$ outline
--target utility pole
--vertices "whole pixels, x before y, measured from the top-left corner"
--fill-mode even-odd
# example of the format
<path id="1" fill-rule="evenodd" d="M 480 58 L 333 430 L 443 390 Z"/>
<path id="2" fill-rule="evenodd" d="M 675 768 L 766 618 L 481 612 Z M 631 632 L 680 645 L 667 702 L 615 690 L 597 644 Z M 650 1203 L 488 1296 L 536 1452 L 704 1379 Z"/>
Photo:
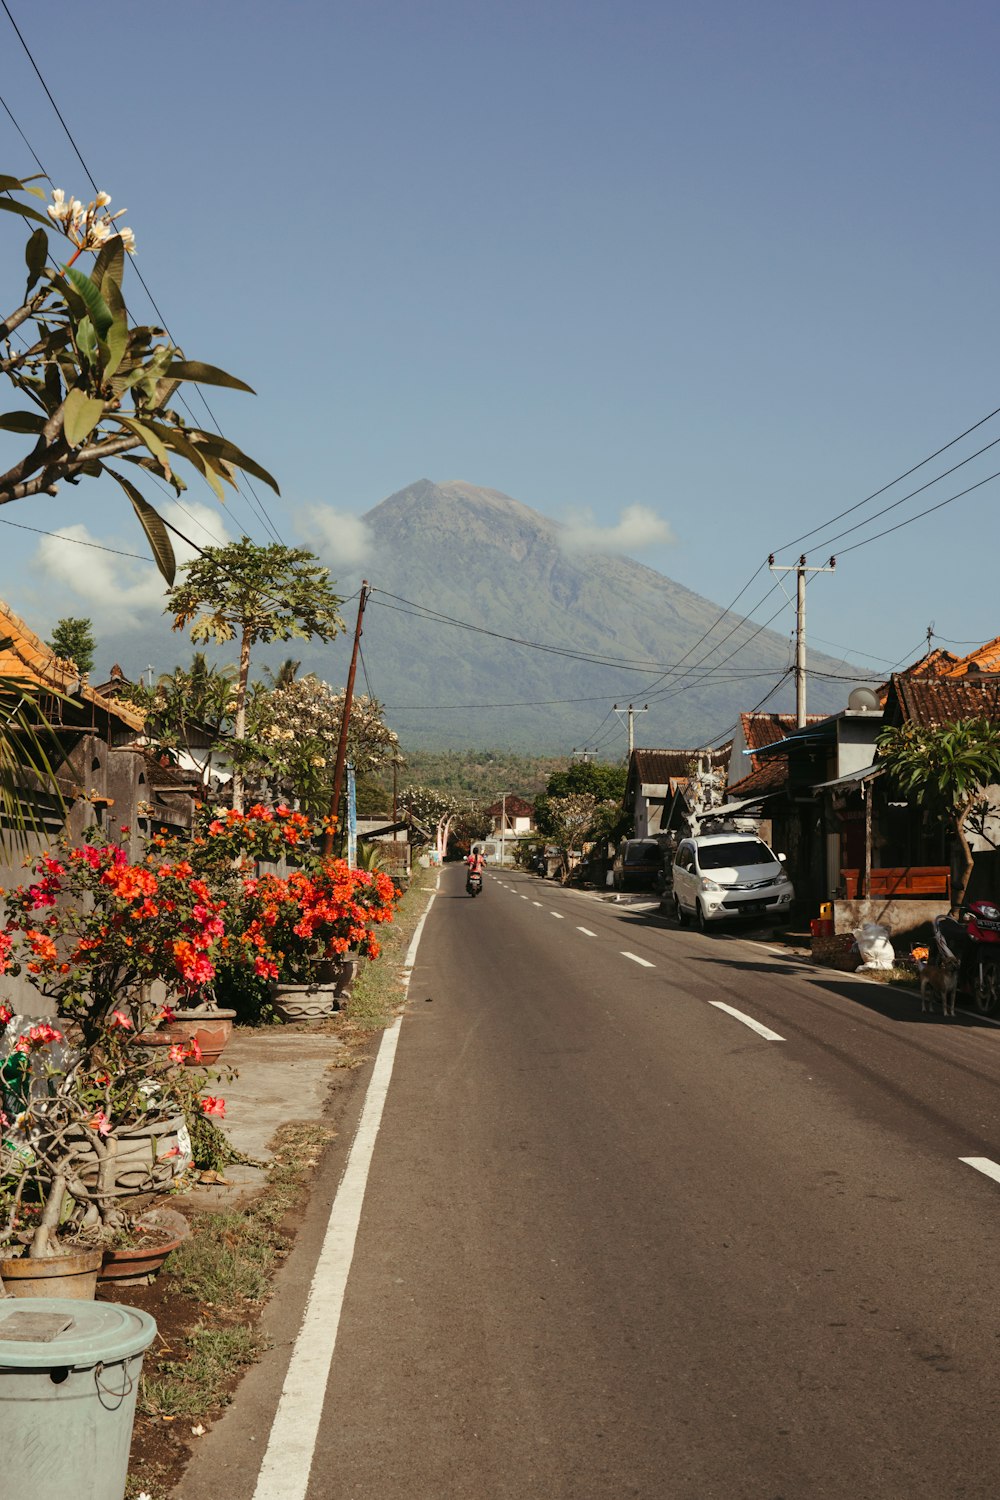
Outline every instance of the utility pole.
<path id="1" fill-rule="evenodd" d="M 801 555 L 797 564 L 788 566 L 776 565 L 772 553 L 768 559 L 769 568 L 773 573 L 795 572 L 797 577 L 796 636 L 796 661 L 795 668 L 796 690 L 796 722 L 798 729 L 806 726 L 806 625 L 805 594 L 807 573 L 831 572 L 835 570 L 836 560 L 833 556 L 826 565 L 807 567 L 805 554 Z"/>
<path id="2" fill-rule="evenodd" d="M 648 711 L 648 703 L 639 709 L 634 708 L 632 704 L 628 705 L 627 709 L 621 708 L 615 703 L 612 710 L 621 718 L 623 714 L 627 714 L 628 742 L 628 755 L 630 761 L 634 748 L 634 714 Z"/>
<path id="3" fill-rule="evenodd" d="M 323 858 L 330 858 L 333 853 L 333 822 L 337 819 L 346 757 L 347 742 L 357 662 L 362 631 L 362 621 L 366 602 L 370 591 L 367 580 L 363 580 L 360 592 L 357 620 L 339 738 L 330 811 L 330 822 L 323 836 L 321 852 Z"/>

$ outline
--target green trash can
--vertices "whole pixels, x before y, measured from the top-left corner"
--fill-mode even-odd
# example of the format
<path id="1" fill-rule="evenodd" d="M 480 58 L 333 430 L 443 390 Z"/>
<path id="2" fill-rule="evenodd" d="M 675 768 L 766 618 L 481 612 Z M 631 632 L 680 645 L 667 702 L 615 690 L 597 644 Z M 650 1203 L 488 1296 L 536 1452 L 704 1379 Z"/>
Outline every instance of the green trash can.
<path id="1" fill-rule="evenodd" d="M 0 1299 L 0 1469 L 3 1494 L 29 1496 L 34 1500 L 123 1500 L 142 1357 L 156 1335 L 156 1322 L 145 1312 L 125 1305 L 60 1298 Z"/>

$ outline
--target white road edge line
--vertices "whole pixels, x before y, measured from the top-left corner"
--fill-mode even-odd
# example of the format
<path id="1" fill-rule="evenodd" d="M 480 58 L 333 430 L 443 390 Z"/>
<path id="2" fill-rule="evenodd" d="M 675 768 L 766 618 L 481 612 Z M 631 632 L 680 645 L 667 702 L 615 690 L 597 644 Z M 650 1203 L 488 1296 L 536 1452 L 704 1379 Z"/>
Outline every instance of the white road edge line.
<path id="1" fill-rule="evenodd" d="M 959 1159 L 962 1163 L 970 1166 L 995 1181 L 1000 1182 L 1000 1165 L 988 1158 L 982 1157 L 964 1157 Z"/>
<path id="2" fill-rule="evenodd" d="M 768 1028 L 761 1023 L 723 1002 L 713 1000 L 710 1004 L 723 1011 L 744 1024 L 767 1040 L 776 1041 L 785 1041 L 783 1037 Z"/>
<path id="3" fill-rule="evenodd" d="M 655 968 L 654 964 L 631 952 L 622 950 L 621 955 L 643 967 L 650 968 Z"/>
<path id="4" fill-rule="evenodd" d="M 585 935 L 596 938 L 597 934 L 591 930 L 578 925 L 577 930 Z"/>
<path id="5" fill-rule="evenodd" d="M 394 1064 L 402 1017 L 398 1016 L 383 1033 L 354 1141 L 333 1205 L 258 1478 L 253 1500 L 305 1500 L 349 1272 L 351 1267 L 369 1170 Z M 415 930 L 404 963 L 404 990 L 408 988 L 423 927 L 438 890 L 434 890 Z"/>

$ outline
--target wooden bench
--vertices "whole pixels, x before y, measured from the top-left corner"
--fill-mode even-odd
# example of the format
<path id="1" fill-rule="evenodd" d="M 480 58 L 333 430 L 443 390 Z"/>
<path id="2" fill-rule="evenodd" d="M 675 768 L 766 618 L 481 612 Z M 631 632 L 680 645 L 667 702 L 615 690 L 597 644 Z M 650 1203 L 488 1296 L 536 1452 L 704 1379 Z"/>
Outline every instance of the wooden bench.
<path id="1" fill-rule="evenodd" d="M 946 867 L 872 867 L 870 874 L 869 897 L 884 899 L 916 899 L 927 897 L 950 899 L 950 870 Z M 859 899 L 864 873 L 857 869 L 841 869 L 840 874 L 848 900 Z"/>

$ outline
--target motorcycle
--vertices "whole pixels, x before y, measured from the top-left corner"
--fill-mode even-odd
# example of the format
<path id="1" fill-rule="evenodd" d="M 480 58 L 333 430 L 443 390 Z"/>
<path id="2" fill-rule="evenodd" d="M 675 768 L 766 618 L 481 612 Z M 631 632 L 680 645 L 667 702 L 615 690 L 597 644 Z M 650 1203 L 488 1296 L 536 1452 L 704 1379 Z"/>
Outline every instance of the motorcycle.
<path id="1" fill-rule="evenodd" d="M 482 889 L 482 874 L 477 871 L 469 871 L 466 883 L 466 890 L 469 895 L 474 897 L 480 893 Z"/>
<path id="2" fill-rule="evenodd" d="M 1000 1003 L 1000 907 L 990 901 L 978 900 L 966 907 L 957 921 L 950 917 L 936 918 L 933 925 L 936 943 L 941 956 L 959 961 L 959 988 L 970 996 L 977 1009 L 985 1015 L 994 1011 Z"/>

